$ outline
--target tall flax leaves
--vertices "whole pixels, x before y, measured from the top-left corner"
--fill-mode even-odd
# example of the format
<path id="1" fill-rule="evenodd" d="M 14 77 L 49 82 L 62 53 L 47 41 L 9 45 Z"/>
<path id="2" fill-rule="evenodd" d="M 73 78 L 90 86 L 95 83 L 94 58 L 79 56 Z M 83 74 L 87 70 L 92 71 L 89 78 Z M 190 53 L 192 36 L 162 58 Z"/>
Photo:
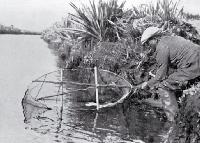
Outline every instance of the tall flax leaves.
<path id="1" fill-rule="evenodd" d="M 156 5 L 151 4 L 147 5 L 141 5 L 138 9 L 137 7 L 133 7 L 133 13 L 134 17 L 138 17 L 139 14 L 139 18 L 147 16 L 155 17 L 155 16 L 159 17 L 160 20 L 164 21 L 175 20 L 175 21 L 182 16 L 183 12 L 183 8 L 181 9 L 179 9 L 179 4 L 180 0 L 175 2 L 172 1 L 174 0 L 158 0 L 156 4 Z"/>
<path id="2" fill-rule="evenodd" d="M 122 9 L 124 6 L 125 2 L 121 3 L 121 5 L 117 5 L 117 0 L 111 0 L 108 2 L 104 2 L 100 0 L 99 1 L 96 7 L 94 1 L 90 1 L 90 6 L 85 6 L 81 9 L 77 7 L 74 3 L 70 3 L 70 4 L 74 9 L 76 12 L 76 16 L 75 14 L 71 14 L 73 18 L 72 17 L 72 22 L 78 23 L 81 27 L 82 28 L 67 29 L 73 31 L 74 33 L 79 34 L 82 39 L 87 40 L 105 41 L 114 41 L 117 35 L 119 39 L 119 35 L 120 30 L 117 27 L 116 22 L 119 17 L 120 19 L 120 14 L 122 14 Z"/>
<path id="3" fill-rule="evenodd" d="M 159 11 L 160 16 L 164 21 L 171 20 L 175 20 L 180 16 L 182 9 L 180 11 L 178 8 L 179 1 L 174 3 L 172 0 L 171 1 L 167 0 L 163 0 L 162 2 L 160 1 L 158 1 L 157 6 L 161 8 L 158 9 L 160 9 L 160 13 Z"/>

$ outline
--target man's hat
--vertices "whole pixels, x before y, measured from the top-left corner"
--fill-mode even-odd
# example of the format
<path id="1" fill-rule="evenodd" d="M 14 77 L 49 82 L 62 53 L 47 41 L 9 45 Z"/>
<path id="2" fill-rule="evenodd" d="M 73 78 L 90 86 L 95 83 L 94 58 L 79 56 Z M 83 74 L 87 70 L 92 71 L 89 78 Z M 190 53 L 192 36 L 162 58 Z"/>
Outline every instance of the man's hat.
<path id="1" fill-rule="evenodd" d="M 143 44 L 149 39 L 152 37 L 157 35 L 160 34 L 161 30 L 159 28 L 155 27 L 150 27 L 146 29 L 143 33 L 141 37 L 141 43 Z"/>

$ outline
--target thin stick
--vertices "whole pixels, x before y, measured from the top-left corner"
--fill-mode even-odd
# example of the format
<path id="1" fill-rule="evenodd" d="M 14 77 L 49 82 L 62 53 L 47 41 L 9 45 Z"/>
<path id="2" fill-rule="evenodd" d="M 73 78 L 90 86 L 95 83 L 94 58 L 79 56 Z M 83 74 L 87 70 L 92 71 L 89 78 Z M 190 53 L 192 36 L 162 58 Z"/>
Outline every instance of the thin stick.
<path id="1" fill-rule="evenodd" d="M 61 113 L 63 113 L 64 100 L 63 93 L 63 84 L 61 84 L 61 88 L 62 98 L 62 103 L 61 110 L 62 112 Z M 61 83 L 63 80 L 63 69 L 61 69 Z M 62 114 L 61 115 L 61 121 L 62 119 Z"/>
<path id="2" fill-rule="evenodd" d="M 59 124 L 57 128 L 57 131 L 58 133 L 61 127 L 62 120 L 63 116 L 62 118 L 63 114 L 63 108 L 64 104 L 63 91 L 63 84 L 61 84 L 61 92 L 62 96 L 61 97 L 62 102 L 61 105 L 62 103 L 60 110 L 60 119 Z M 63 70 L 61 67 L 60 74 L 61 74 L 60 79 L 62 83 L 63 77 Z"/>
<path id="3" fill-rule="evenodd" d="M 45 75 L 44 79 L 37 94 L 35 98 L 35 100 L 38 96 L 43 86 L 46 79 L 47 75 Z"/>
<path id="4" fill-rule="evenodd" d="M 95 65 L 94 70 L 95 78 L 96 92 L 96 102 L 97 110 L 99 110 L 99 101 L 98 88 L 98 84 L 97 71 L 97 67 Z"/>
<path id="5" fill-rule="evenodd" d="M 39 80 L 35 80 L 31 82 L 43 82 L 55 84 L 64 84 L 69 83 L 79 85 L 84 85 L 93 86 L 91 85 L 95 86 L 95 84 L 83 83 L 74 82 L 68 81 L 59 81 L 61 82 L 53 81 L 47 81 Z"/>
<path id="6" fill-rule="evenodd" d="M 44 100 L 45 99 L 59 96 L 64 95 L 66 95 L 70 93 L 81 91 L 86 91 L 91 88 L 93 89 L 95 87 L 88 87 L 84 89 L 83 89 L 69 90 L 71 91 L 64 92 L 64 91 L 60 94 L 51 95 L 43 97 L 36 99 L 36 101 L 40 100 Z"/>
<path id="7" fill-rule="evenodd" d="M 94 121 L 93 130 L 94 132 L 95 130 L 97 125 L 98 113 L 97 111 L 96 113 Z"/>
<path id="8" fill-rule="evenodd" d="M 62 93 L 60 94 L 52 95 L 43 97 L 36 99 L 36 101 L 43 100 L 54 97 L 57 97 L 68 93 Z M 57 100 L 57 99 L 56 98 L 56 100 Z"/>
<path id="9" fill-rule="evenodd" d="M 96 87 L 96 84 L 81 83 L 66 81 L 59 82 L 53 81 L 45 81 L 39 80 L 35 80 L 31 82 L 42 82 L 56 84 L 66 84 L 66 82 L 69 83 L 78 85 L 91 86 Z M 109 84 L 101 85 L 103 84 L 98 84 L 98 87 L 111 87 L 126 88 L 131 88 L 131 86 L 125 85 L 119 85 L 113 84 Z"/>

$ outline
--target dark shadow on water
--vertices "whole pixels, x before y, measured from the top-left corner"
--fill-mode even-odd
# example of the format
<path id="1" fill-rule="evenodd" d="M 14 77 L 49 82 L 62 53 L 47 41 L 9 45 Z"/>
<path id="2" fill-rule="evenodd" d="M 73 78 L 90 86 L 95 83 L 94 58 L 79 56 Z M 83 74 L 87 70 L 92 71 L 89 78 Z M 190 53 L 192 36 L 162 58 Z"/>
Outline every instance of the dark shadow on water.
<path id="1" fill-rule="evenodd" d="M 162 140 L 162 135 L 163 135 L 168 131 L 169 127 L 165 127 L 165 122 L 160 118 L 159 117 L 156 112 L 148 107 L 145 108 L 147 109 L 142 109 L 139 107 L 134 105 L 124 105 L 127 104 L 131 104 L 129 103 L 125 103 L 111 108 L 107 108 L 103 109 L 98 112 L 94 110 L 80 110 L 76 113 L 77 119 L 75 122 L 81 123 L 81 128 L 88 131 L 92 132 L 93 131 L 99 135 L 101 139 L 105 139 L 108 134 L 114 135 L 119 137 L 124 140 L 128 140 L 130 141 L 136 139 L 137 139 L 150 143 L 160 143 Z"/>
<path id="2" fill-rule="evenodd" d="M 88 91 L 82 92 L 77 92 L 68 94 L 64 96 L 64 105 L 62 114 L 62 122 L 59 121 L 60 115 L 60 108 L 61 102 L 57 96 L 55 100 L 37 101 L 32 102 L 33 98 L 26 98 L 28 97 L 27 93 L 23 100 L 23 104 L 24 114 L 26 118 L 25 121 L 37 132 L 44 134 L 55 134 L 59 136 L 63 136 L 66 138 L 75 138 L 79 137 L 79 140 L 87 140 L 87 142 L 104 142 L 108 140 L 114 141 L 132 141 L 136 139 L 139 140 L 150 143 L 160 143 L 164 134 L 168 131 L 169 127 L 165 127 L 165 123 L 160 115 L 160 110 L 155 109 L 148 105 L 139 103 L 134 101 L 134 99 L 126 99 L 123 103 L 113 107 L 107 108 L 103 108 L 98 111 L 93 107 L 89 107 L 85 106 L 86 101 L 76 99 L 82 96 L 88 95 Z M 48 92 L 51 87 L 46 86 Z M 51 105 L 51 111 L 47 108 Z M 96 93 L 90 91 L 91 95 Z M 114 96 L 118 96 L 117 95 L 114 91 Z M 95 139 L 98 141 L 93 141 Z"/>
<path id="3" fill-rule="evenodd" d="M 33 109 L 38 107 L 38 105 L 32 104 L 25 104 L 29 102 L 23 102 L 24 116 L 30 118 L 25 120 L 32 130 L 42 134 L 48 134 L 55 137 L 55 142 L 62 142 L 62 140 L 73 142 L 132 142 L 135 140 L 141 140 L 147 143 L 159 143 L 163 141 L 162 136 L 166 134 L 170 128 L 163 120 L 160 114 L 160 110 L 153 108 L 148 105 L 139 103 L 133 100 L 129 99 L 124 101 L 123 103 L 113 107 L 100 109 L 98 112 L 94 107 L 89 107 L 85 106 L 85 103 L 94 99 L 95 91 L 94 89 L 90 89 L 83 92 L 76 92 L 68 94 L 64 96 L 64 104 L 62 116 L 62 122 L 60 122 L 60 107 L 61 103 L 58 97 L 54 100 L 45 101 L 40 104 L 40 113 L 36 114 L 34 113 L 39 109 Z M 90 77 L 91 72 L 88 74 L 73 71 L 73 73 L 64 73 L 65 80 L 72 79 L 81 83 L 94 83 L 93 73 Z M 113 98 L 118 96 L 118 94 L 123 94 L 123 92 L 118 89 L 109 90 L 100 90 L 102 95 L 106 94 Z M 70 87 L 74 89 L 81 88 L 87 88 L 85 87 L 75 87 L 75 85 L 66 83 L 66 89 Z M 47 110 L 47 107 L 42 105 L 47 103 L 52 101 L 52 106 L 51 110 Z M 59 51 L 54 51 L 54 55 L 59 55 Z M 65 63 L 59 63 L 60 59 L 58 57 L 58 65 L 62 65 Z M 52 87 L 47 87 L 48 92 Z M 88 101 L 84 100 L 92 97 Z M 54 87 L 53 88 L 58 87 L 58 85 Z M 84 99 L 83 97 L 87 97 Z"/>

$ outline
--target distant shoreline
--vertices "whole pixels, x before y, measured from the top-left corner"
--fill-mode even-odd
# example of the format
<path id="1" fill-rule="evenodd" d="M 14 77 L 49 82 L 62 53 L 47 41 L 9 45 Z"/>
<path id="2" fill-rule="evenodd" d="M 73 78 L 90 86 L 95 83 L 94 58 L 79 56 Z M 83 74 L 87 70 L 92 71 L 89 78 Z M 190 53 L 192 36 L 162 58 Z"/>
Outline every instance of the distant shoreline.
<path id="1" fill-rule="evenodd" d="M 10 32 L 6 32 L 4 33 L 0 32 L 0 35 L 7 35 L 5 34 L 14 35 L 41 35 L 41 32 L 35 32 L 23 33 L 24 32 L 20 33 Z"/>
<path id="2" fill-rule="evenodd" d="M 0 34 L 8 34 L 23 35 L 41 35 L 41 32 L 37 32 L 26 30 L 22 30 L 13 26 L 14 25 L 9 26 L 5 26 L 0 24 Z"/>

